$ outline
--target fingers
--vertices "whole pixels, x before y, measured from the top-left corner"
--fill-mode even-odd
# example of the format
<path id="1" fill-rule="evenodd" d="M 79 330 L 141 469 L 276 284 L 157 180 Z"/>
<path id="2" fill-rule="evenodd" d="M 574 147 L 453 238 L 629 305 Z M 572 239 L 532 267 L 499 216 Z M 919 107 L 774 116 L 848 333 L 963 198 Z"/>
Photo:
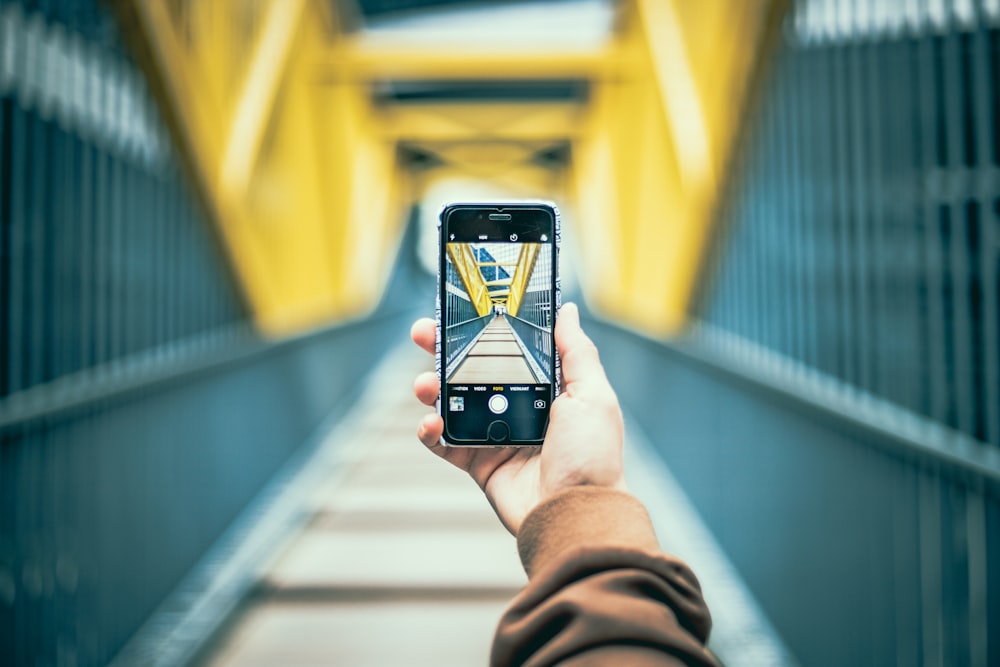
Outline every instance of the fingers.
<path id="1" fill-rule="evenodd" d="M 428 414 L 418 423 L 417 436 L 424 445 L 434 450 L 438 444 L 443 433 L 443 421 L 439 414 Z"/>
<path id="2" fill-rule="evenodd" d="M 424 404 L 428 406 L 434 406 L 440 393 L 440 387 L 437 375 L 433 372 L 425 372 L 418 375 L 414 383 L 414 393 L 418 399 Z"/>
<path id="3" fill-rule="evenodd" d="M 575 303 L 565 303 L 559 311 L 555 331 L 555 342 L 562 360 L 562 375 L 567 388 L 574 383 L 584 381 L 595 381 L 607 382 L 606 377 L 595 345 L 583 331 L 580 325 L 579 312 Z"/>
<path id="4" fill-rule="evenodd" d="M 431 354 L 435 354 L 436 330 L 435 320 L 428 318 L 420 318 L 411 326 L 411 339 L 420 347 L 427 352 Z"/>

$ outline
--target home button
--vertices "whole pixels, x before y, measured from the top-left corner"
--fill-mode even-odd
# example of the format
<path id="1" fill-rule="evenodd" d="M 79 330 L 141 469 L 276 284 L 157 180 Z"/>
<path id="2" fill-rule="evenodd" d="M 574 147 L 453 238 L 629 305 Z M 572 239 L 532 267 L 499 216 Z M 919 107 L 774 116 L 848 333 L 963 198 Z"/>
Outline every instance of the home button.
<path id="1" fill-rule="evenodd" d="M 503 442 L 508 440 L 510 431 L 509 432 L 509 427 L 503 420 L 496 420 L 489 425 L 487 435 L 488 439 L 492 442 Z"/>

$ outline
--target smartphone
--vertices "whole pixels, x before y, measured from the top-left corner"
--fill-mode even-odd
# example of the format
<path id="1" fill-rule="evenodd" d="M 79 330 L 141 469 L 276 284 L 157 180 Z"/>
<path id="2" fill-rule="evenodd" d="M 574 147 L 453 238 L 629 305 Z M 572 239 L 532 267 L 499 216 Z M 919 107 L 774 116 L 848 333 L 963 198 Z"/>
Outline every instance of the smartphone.
<path id="1" fill-rule="evenodd" d="M 439 217 L 439 267 L 438 276 L 436 365 L 440 382 L 439 411 L 444 421 L 443 444 L 454 446 L 541 446 L 548 425 L 550 408 L 559 391 L 559 360 L 554 341 L 554 327 L 561 296 L 558 270 L 560 223 L 558 208 L 547 202 L 521 202 L 513 203 L 459 203 L 444 205 Z"/>

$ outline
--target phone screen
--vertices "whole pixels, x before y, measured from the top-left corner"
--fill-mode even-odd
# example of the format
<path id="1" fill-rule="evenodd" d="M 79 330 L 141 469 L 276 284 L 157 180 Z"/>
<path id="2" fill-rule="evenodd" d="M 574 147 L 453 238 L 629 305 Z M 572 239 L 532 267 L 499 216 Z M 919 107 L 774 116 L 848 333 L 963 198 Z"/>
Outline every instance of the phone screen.
<path id="1" fill-rule="evenodd" d="M 445 423 L 444 440 L 457 445 L 496 444 L 541 445 L 554 395 L 555 351 L 553 332 L 556 303 L 556 266 L 555 213 L 550 206 L 528 205 L 522 207 L 449 207 L 442 213 L 441 302 L 441 410 Z"/>

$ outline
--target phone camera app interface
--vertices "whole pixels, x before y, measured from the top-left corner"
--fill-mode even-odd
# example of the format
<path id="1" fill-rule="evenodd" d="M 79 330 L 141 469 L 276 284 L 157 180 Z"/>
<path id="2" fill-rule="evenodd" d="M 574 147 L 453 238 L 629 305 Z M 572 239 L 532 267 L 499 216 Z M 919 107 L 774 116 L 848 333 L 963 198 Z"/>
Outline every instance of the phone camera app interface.
<path id="1" fill-rule="evenodd" d="M 443 310 L 444 375 L 446 399 L 451 415 L 448 425 L 449 435 L 457 439 L 483 440 L 491 423 L 499 419 L 508 427 L 511 441 L 540 439 L 544 432 L 553 384 L 554 251 L 551 244 L 540 241 L 550 235 L 541 229 L 479 234 L 448 234 Z"/>

